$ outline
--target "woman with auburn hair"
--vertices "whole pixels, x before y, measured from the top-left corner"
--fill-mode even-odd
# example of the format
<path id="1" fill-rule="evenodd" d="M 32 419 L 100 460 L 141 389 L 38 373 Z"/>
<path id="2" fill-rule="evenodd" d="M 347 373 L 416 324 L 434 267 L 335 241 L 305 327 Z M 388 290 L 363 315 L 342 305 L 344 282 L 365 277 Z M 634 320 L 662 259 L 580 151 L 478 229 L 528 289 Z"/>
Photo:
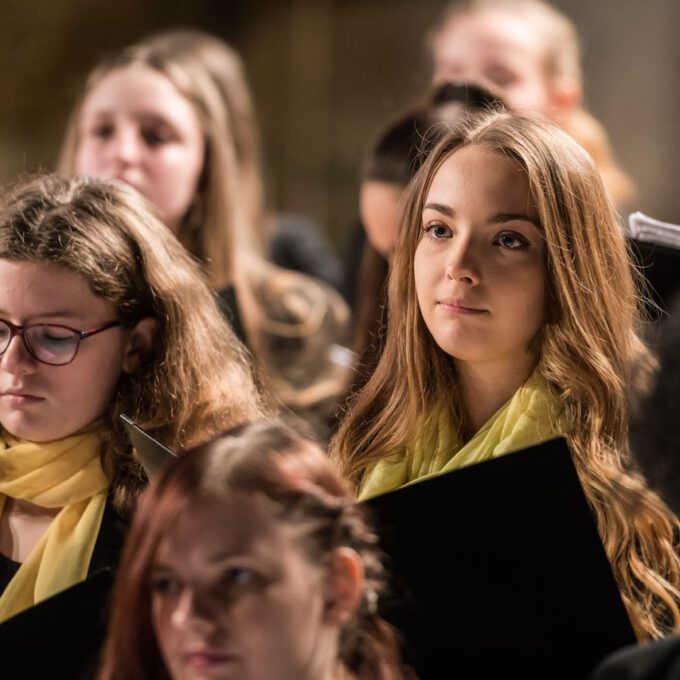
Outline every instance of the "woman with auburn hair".
<path id="1" fill-rule="evenodd" d="M 342 341 L 350 315 L 339 295 L 324 283 L 270 264 L 265 257 L 266 240 L 261 181 L 257 162 L 258 148 L 249 95 L 238 56 L 219 39 L 195 32 L 169 32 L 147 38 L 116 53 L 93 69 L 69 121 L 60 162 L 60 172 L 118 179 L 134 187 L 152 203 L 163 221 L 203 266 L 213 287 L 219 294 L 224 311 L 252 353 L 261 382 L 283 404 L 311 420 L 327 418 L 344 386 L 347 368 L 334 362 L 333 344 Z"/>
<path id="2" fill-rule="evenodd" d="M 431 153 L 410 186 L 390 271 L 387 333 L 383 355 L 371 379 L 353 402 L 331 446 L 335 457 L 362 497 L 378 494 L 432 474 L 449 471 L 562 435 L 567 439 L 622 594 L 638 633 L 657 637 L 680 620 L 675 599 L 680 579 L 680 564 L 675 548 L 679 521 L 629 467 L 627 399 L 636 375 L 651 363 L 649 354 L 638 333 L 640 324 L 638 300 L 629 255 L 610 200 L 592 160 L 566 133 L 540 120 L 498 112 L 451 130 Z"/>
<path id="3" fill-rule="evenodd" d="M 485 87 L 504 100 L 513 111 L 537 113 L 560 125 L 590 153 L 602 174 L 605 185 L 618 205 L 625 205 L 634 197 L 635 189 L 633 182 L 618 164 L 605 129 L 583 106 L 583 80 L 580 43 L 576 26 L 568 17 L 550 3 L 543 0 L 452 0 L 444 9 L 429 35 L 428 44 L 433 60 L 433 80 L 435 84 L 452 80 L 465 80 Z"/>
<path id="4" fill-rule="evenodd" d="M 0 498 L 1 621 L 115 563 L 126 518 L 146 477 L 118 418 L 123 412 L 173 448 L 194 445 L 262 412 L 244 349 L 218 311 L 215 299 L 193 259 L 148 208 L 141 196 L 121 184 L 92 180 L 43 177 L 22 185 L 3 199 L 0 212 Z"/>
<path id="5" fill-rule="evenodd" d="M 348 680 L 396 680 L 403 678 L 393 630 L 376 612 L 377 599 L 384 583 L 376 536 L 322 449 L 279 424 L 253 421 L 179 457 L 145 493 L 133 523 L 119 573 L 100 680 L 190 680 L 204 677 L 245 680 Z"/>

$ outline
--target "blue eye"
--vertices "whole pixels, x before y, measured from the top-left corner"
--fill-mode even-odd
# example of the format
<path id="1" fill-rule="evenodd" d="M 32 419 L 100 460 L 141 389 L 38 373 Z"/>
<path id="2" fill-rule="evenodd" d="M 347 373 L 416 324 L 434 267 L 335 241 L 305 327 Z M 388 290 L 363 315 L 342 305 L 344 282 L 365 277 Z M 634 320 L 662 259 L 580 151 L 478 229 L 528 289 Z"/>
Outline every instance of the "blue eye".
<path id="1" fill-rule="evenodd" d="M 434 222 L 424 226 L 424 230 L 429 238 L 437 240 L 448 238 L 452 237 L 452 232 L 450 228 L 446 225 L 440 222 Z"/>
<path id="2" fill-rule="evenodd" d="M 505 249 L 513 250 L 526 248 L 529 246 L 529 242 L 523 237 L 515 233 L 508 232 L 500 234 L 495 240 L 494 243 Z"/>

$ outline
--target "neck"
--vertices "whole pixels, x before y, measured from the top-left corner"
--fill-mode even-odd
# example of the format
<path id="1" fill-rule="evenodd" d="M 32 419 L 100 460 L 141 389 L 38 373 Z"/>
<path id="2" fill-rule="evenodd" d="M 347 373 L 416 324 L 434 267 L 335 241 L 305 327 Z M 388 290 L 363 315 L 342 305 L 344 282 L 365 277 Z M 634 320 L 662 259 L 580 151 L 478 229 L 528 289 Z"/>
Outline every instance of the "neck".
<path id="1" fill-rule="evenodd" d="M 24 562 L 30 553 L 61 508 L 44 508 L 23 499 L 8 498 L 0 518 L 0 553 L 18 562 Z"/>
<path id="2" fill-rule="evenodd" d="M 529 376 L 535 364 L 534 358 L 527 356 L 527 362 L 517 362 L 510 366 L 505 362 L 487 362 L 480 364 L 465 362 L 457 362 L 456 366 L 461 387 L 462 399 L 470 430 L 467 434 L 471 436 L 475 433 L 506 403 Z"/>

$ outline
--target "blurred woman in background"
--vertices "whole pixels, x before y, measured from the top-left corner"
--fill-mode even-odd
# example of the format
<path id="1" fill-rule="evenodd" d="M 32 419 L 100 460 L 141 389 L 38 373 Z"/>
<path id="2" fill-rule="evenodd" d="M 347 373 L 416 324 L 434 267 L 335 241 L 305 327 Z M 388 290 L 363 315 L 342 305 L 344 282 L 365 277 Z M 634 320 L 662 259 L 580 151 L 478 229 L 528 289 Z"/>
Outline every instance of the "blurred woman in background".
<path id="1" fill-rule="evenodd" d="M 196 680 L 207 677 L 223 680 L 398 680 L 403 677 L 393 631 L 377 613 L 377 600 L 383 586 L 383 571 L 377 550 L 377 538 L 321 448 L 282 426 L 258 421 L 234 430 L 178 459 L 148 490 L 136 515 L 121 567 L 100 680 Z"/>
<path id="2" fill-rule="evenodd" d="M 433 80 L 435 84 L 453 80 L 472 82 L 487 88 L 505 101 L 513 111 L 539 114 L 558 124 L 586 149 L 594 159 L 617 206 L 629 204 L 634 195 L 634 183 L 618 165 L 604 128 L 583 106 L 583 78 L 578 33 L 572 21 L 545 0 L 455 0 L 447 5 L 430 33 L 428 41 L 433 60 Z"/>
<path id="3" fill-rule="evenodd" d="M 323 427 L 324 419 L 333 411 L 347 368 L 334 362 L 333 344 L 343 339 L 349 313 L 339 296 L 322 282 L 270 265 L 265 256 L 261 181 L 257 167 L 250 103 L 238 58 L 225 45 L 218 59 L 214 39 L 206 35 L 203 49 L 196 40 L 187 41 L 182 35 L 162 34 L 121 50 L 93 70 L 69 121 L 60 164 L 61 173 L 91 175 L 122 180 L 147 197 L 167 226 L 202 264 L 234 327 L 252 352 L 264 387 L 286 406 Z M 219 67 L 229 71 L 229 77 L 217 77 Z"/>

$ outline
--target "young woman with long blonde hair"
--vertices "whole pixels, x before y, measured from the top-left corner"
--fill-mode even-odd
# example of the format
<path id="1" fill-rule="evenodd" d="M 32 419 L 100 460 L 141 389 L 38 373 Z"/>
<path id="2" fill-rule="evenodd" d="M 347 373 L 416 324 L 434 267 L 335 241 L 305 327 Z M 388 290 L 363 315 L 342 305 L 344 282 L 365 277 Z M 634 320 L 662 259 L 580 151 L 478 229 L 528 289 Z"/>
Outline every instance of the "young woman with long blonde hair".
<path id="1" fill-rule="evenodd" d="M 204 268 L 213 288 L 218 291 L 228 315 L 253 355 L 262 383 L 283 404 L 311 418 L 327 416 L 345 384 L 346 367 L 333 362 L 332 344 L 342 341 L 350 314 L 340 296 L 320 281 L 276 267 L 267 261 L 261 180 L 257 163 L 258 147 L 251 106 L 240 59 L 230 48 L 216 38 L 192 32 L 172 32 L 148 38 L 126 48 L 100 63 L 91 73 L 68 124 L 59 170 L 66 174 L 83 174 L 119 179 L 133 186 L 154 205 L 160 217 Z"/>
<path id="2" fill-rule="evenodd" d="M 532 118 L 495 113 L 450 131 L 432 152 L 408 189 L 402 224 L 390 267 L 387 335 L 383 355 L 371 379 L 350 408 L 332 444 L 333 454 L 362 497 L 388 491 L 414 480 L 492 458 L 560 435 L 566 436 L 622 594 L 638 633 L 657 637 L 680 620 L 676 600 L 680 563 L 676 550 L 679 521 L 629 467 L 627 400 L 635 378 L 651 361 L 640 335 L 639 305 L 630 260 L 614 209 L 593 162 L 578 144 L 552 124 Z"/>

